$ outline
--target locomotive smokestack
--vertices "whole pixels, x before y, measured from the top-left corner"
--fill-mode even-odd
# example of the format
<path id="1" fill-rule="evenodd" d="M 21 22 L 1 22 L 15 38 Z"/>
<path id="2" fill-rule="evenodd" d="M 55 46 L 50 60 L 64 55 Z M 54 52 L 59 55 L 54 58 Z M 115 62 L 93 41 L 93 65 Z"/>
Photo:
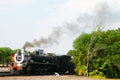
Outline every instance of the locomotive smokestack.
<path id="1" fill-rule="evenodd" d="M 25 48 L 23 48 L 22 50 L 21 48 L 21 53 L 25 53 Z"/>

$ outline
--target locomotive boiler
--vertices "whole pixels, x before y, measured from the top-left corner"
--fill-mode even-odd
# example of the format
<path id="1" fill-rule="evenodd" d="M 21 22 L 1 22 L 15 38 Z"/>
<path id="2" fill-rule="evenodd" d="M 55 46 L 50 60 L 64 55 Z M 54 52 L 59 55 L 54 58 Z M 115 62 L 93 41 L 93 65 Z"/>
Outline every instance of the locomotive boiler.
<path id="1" fill-rule="evenodd" d="M 16 52 L 18 53 L 12 54 L 11 59 L 9 66 L 10 72 L 12 74 L 34 74 L 32 73 L 37 74 L 54 74 L 56 72 L 60 74 L 62 74 L 67 73 L 65 72 L 72 73 L 73 71 L 74 65 L 72 61 L 71 56 L 65 55 L 58 55 L 60 56 L 53 54 L 55 53 L 44 53 L 44 51 L 40 49 L 37 50 L 31 53 L 29 52 L 24 51 L 26 50 L 18 51 Z"/>

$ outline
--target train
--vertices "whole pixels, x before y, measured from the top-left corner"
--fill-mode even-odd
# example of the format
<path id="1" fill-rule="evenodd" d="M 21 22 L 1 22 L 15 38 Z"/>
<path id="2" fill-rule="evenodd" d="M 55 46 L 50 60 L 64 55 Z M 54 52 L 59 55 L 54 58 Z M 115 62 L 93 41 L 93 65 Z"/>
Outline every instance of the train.
<path id="1" fill-rule="evenodd" d="M 32 52 L 28 52 L 23 49 L 21 51 L 19 50 L 14 54 L 11 55 L 11 59 L 9 65 L 10 72 L 12 75 L 19 74 L 53 74 L 58 73 L 60 74 L 71 73 L 69 74 L 74 73 L 74 64 L 72 60 L 72 57 L 68 55 L 57 55 L 54 53 L 44 53 L 44 50 L 40 49 L 36 50 Z"/>

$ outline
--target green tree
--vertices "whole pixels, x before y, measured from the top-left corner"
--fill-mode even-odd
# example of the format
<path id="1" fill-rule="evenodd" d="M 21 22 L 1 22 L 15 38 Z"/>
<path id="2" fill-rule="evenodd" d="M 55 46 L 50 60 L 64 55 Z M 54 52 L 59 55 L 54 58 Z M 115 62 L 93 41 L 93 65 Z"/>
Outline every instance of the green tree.
<path id="1" fill-rule="evenodd" d="M 95 77 L 120 77 L 120 56 L 119 58 L 120 54 L 120 29 L 116 29 L 118 30 L 113 30 L 103 31 L 99 30 L 95 32 L 89 33 L 91 34 L 84 33 L 77 38 L 76 39 L 73 43 L 73 45 L 74 49 L 69 51 L 68 53 L 74 57 L 73 60 L 76 65 L 76 69 L 75 70 L 78 75 L 86 75 L 85 69 L 86 71 L 87 67 L 87 60 L 88 50 L 89 52 L 89 71 L 90 76 Z M 91 39 L 91 38 L 94 34 L 95 36 L 95 40 L 93 36 L 93 38 Z M 91 43 L 91 40 L 93 39 L 92 44 L 89 43 Z M 88 46 L 90 45 L 90 47 Z"/>
<path id="2" fill-rule="evenodd" d="M 10 59 L 10 57 L 13 52 L 13 50 L 7 47 L 1 47 L 0 50 L 0 62 L 4 67 L 6 63 L 7 65 L 8 67 L 8 63 Z"/>

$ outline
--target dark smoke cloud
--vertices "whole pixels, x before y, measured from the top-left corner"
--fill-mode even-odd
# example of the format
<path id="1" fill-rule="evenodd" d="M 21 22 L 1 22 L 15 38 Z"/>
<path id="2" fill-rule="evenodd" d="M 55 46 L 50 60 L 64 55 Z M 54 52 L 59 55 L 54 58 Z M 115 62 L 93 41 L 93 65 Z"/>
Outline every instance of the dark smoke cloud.
<path id="1" fill-rule="evenodd" d="M 23 47 L 23 48 L 30 47 L 34 47 L 33 43 L 26 41 Z"/>
<path id="2" fill-rule="evenodd" d="M 100 27 L 105 27 L 106 23 L 110 22 L 111 18 L 112 20 L 111 16 L 115 16 L 112 14 L 112 10 L 111 12 L 109 5 L 106 3 L 101 3 L 103 4 L 99 4 L 97 5 L 95 10 L 94 13 L 90 14 L 84 14 L 80 16 L 77 20 L 80 24 L 82 23 L 87 29 L 88 30 L 95 29 L 97 25 L 102 26 Z"/>
<path id="3" fill-rule="evenodd" d="M 37 40 L 38 39 L 34 39 L 33 42 L 27 42 L 29 41 L 25 42 L 25 43 L 23 47 L 25 48 L 30 47 L 49 47 L 54 44 L 59 44 L 60 40 L 59 42 L 60 37 L 64 35 L 65 34 L 69 35 L 69 36 L 73 35 L 73 36 L 77 34 L 79 34 L 85 30 L 86 28 L 89 32 L 90 31 L 95 28 L 96 25 L 102 26 L 105 25 L 106 20 L 108 20 L 109 23 L 109 21 L 111 16 L 113 16 L 112 12 L 109 7 L 106 3 L 101 4 L 103 5 L 99 4 L 101 5 L 97 6 L 97 8 L 93 14 L 81 14 L 80 16 L 76 21 L 76 23 L 72 24 L 74 23 L 67 23 L 60 27 L 56 27 L 54 28 L 52 33 L 46 38 L 42 37 L 41 38 Z"/>
<path id="4" fill-rule="evenodd" d="M 34 39 L 33 42 L 27 42 L 29 41 L 25 42 L 25 43 L 23 47 L 23 48 L 32 47 L 42 47 L 40 46 L 44 47 L 48 47 L 54 44 L 59 44 L 59 39 L 62 35 L 67 34 L 71 34 L 69 35 L 74 34 L 78 33 L 77 32 L 77 30 L 75 30 L 79 27 L 78 26 L 74 24 L 66 23 L 66 24 L 62 26 L 64 27 L 55 27 L 52 33 L 46 38 L 41 37 L 41 38 L 37 40 L 38 39 Z"/>

